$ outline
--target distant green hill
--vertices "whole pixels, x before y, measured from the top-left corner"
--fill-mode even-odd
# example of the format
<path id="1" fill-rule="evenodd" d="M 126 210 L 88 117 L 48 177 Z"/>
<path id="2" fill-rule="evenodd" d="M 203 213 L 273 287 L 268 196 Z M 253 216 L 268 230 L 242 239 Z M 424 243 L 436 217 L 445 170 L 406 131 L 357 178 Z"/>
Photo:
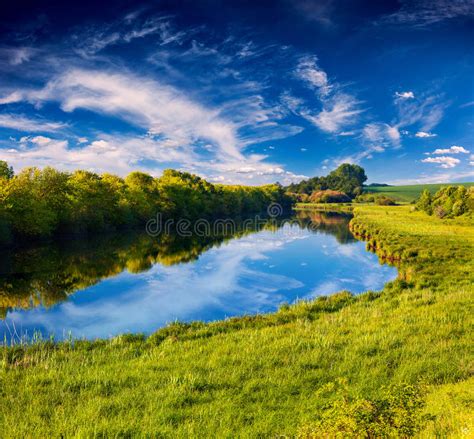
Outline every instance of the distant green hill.
<path id="1" fill-rule="evenodd" d="M 423 190 L 427 189 L 433 194 L 437 192 L 441 187 L 450 186 L 457 186 L 462 185 L 467 187 L 474 186 L 474 181 L 469 183 L 454 183 L 432 184 L 411 185 L 401 186 L 372 186 L 364 188 L 364 193 L 376 193 L 390 197 L 398 201 L 409 202 L 417 199 Z"/>

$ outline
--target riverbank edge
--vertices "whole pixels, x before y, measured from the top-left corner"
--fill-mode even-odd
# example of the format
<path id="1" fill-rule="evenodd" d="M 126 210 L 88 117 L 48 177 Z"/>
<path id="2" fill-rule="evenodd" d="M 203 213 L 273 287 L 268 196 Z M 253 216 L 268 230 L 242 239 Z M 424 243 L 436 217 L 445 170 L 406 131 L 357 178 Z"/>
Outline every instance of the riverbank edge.
<path id="1" fill-rule="evenodd" d="M 180 342 L 203 339 L 243 329 L 259 329 L 267 327 L 284 325 L 305 318 L 317 324 L 318 315 L 334 314 L 359 302 L 368 307 L 378 299 L 385 296 L 391 300 L 398 295 L 418 288 L 427 288 L 424 284 L 418 282 L 426 267 L 427 255 L 420 254 L 419 249 L 409 247 L 416 239 L 416 233 L 406 236 L 403 243 L 403 232 L 398 234 L 384 223 L 388 216 L 402 212 L 409 215 L 408 209 L 401 207 L 379 207 L 365 206 L 356 208 L 350 228 L 356 236 L 367 241 L 368 248 L 376 252 L 382 259 L 399 264 L 401 275 L 397 280 L 390 282 L 380 292 L 368 292 L 355 296 L 348 292 L 342 292 L 326 297 L 320 297 L 311 301 L 282 306 L 278 312 L 253 316 L 246 316 L 210 323 L 195 322 L 191 323 L 176 323 L 168 326 L 147 337 L 141 334 L 126 334 L 106 340 L 84 341 L 79 340 L 59 342 L 39 341 L 35 344 L 2 347 L 0 356 L 5 370 L 13 369 L 21 374 L 21 369 L 30 367 L 31 353 L 45 348 L 54 350 L 61 347 L 67 347 L 62 355 L 67 355 L 68 348 L 74 350 L 74 343 L 78 348 L 90 350 L 99 349 L 108 345 L 114 345 L 116 349 L 122 342 L 125 347 L 137 342 L 145 342 L 154 347 L 165 342 Z M 454 271 L 432 292 L 436 294 L 442 293 L 444 289 L 451 291 L 458 284 L 460 288 L 472 292 L 467 283 L 472 275 L 466 279 L 456 278 Z M 472 220 L 463 225 L 462 220 L 435 223 L 433 219 L 421 217 L 422 213 L 415 213 L 416 219 L 439 227 L 468 226 L 472 227 Z M 436 394 L 432 388 L 427 398 L 436 407 Z M 442 385 L 438 386 L 441 392 L 453 393 L 453 389 Z M 454 386 L 469 382 L 465 378 L 451 384 Z M 394 241 L 404 245 L 392 247 L 389 237 Z M 463 408 L 460 419 L 465 419 L 466 415 Z M 427 259 L 436 262 L 432 255 Z M 401 223 L 392 223 L 393 228 Z M 425 261 L 417 266 L 420 259 Z"/>
<path id="2" fill-rule="evenodd" d="M 10 349 L 34 347 L 43 344 L 49 345 L 72 344 L 88 344 L 101 346 L 116 339 L 135 341 L 140 340 L 148 340 L 155 345 L 169 338 L 184 336 L 183 340 L 210 336 L 207 329 L 211 329 L 217 333 L 221 333 L 253 327 L 259 328 L 267 326 L 286 324 L 299 317 L 299 313 L 303 307 L 312 313 L 332 313 L 357 302 L 371 301 L 387 292 L 391 294 L 396 291 L 411 289 L 416 285 L 416 275 L 421 273 L 413 267 L 418 255 L 418 251 L 408 248 L 398 247 L 394 250 L 390 248 L 385 239 L 390 232 L 379 225 L 369 221 L 365 214 L 374 210 L 382 212 L 405 209 L 405 206 L 387 207 L 366 205 L 362 206 L 351 206 L 353 217 L 349 224 L 349 228 L 356 238 L 366 242 L 367 250 L 377 254 L 380 263 L 393 265 L 398 268 L 399 273 L 396 279 L 387 283 L 380 291 L 368 291 L 356 295 L 347 290 L 340 291 L 326 296 L 320 296 L 310 300 L 302 300 L 292 304 L 283 304 L 277 312 L 231 317 L 226 319 L 209 322 L 196 321 L 188 322 L 175 322 L 168 325 L 147 336 L 141 333 L 125 333 L 110 338 L 90 340 L 78 339 L 59 341 L 52 339 L 45 340 L 36 334 L 34 341 L 21 342 L 14 345 L 6 345 L 0 341 L 0 348 L 4 351 Z M 326 211 L 338 212 L 332 205 L 328 205 Z M 457 282 L 449 282 L 451 287 Z M 474 227 L 474 221 L 471 217 L 472 226 Z"/>

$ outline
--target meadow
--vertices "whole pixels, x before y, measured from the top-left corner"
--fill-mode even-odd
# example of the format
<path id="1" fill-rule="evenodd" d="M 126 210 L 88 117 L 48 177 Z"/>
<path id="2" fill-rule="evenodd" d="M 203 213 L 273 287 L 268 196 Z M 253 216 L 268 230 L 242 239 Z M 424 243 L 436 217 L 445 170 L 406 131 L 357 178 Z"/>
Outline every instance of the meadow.
<path id="1" fill-rule="evenodd" d="M 5 437 L 413 437 L 472 437 L 474 433 L 474 390 L 473 365 L 474 219 L 467 216 L 443 220 L 410 210 L 410 206 L 357 206 L 351 228 L 383 261 L 398 264 L 400 276 L 381 291 L 354 296 L 347 292 L 282 307 L 277 313 L 237 318 L 211 323 L 175 323 L 148 337 L 137 334 L 126 334 L 109 340 L 52 342 L 45 341 L 0 348 L 0 436 Z"/>
<path id="2" fill-rule="evenodd" d="M 450 186 L 458 186 L 462 185 L 468 188 L 474 185 L 473 181 L 469 183 L 460 183 L 438 184 L 423 184 L 417 185 L 395 186 L 372 186 L 363 188 L 365 193 L 374 193 L 392 198 L 396 201 L 409 203 L 419 198 L 423 190 L 428 190 L 433 195 L 443 187 Z"/>

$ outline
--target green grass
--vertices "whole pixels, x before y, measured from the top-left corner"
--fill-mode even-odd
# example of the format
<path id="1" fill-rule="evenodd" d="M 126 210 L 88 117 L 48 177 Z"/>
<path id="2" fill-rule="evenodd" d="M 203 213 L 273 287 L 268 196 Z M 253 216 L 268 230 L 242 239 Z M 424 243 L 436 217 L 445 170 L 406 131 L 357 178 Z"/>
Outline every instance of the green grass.
<path id="1" fill-rule="evenodd" d="M 420 195 L 422 191 L 426 189 L 430 191 L 431 194 L 435 194 L 440 188 L 448 186 L 457 186 L 462 185 L 468 187 L 474 186 L 473 182 L 468 183 L 455 183 L 433 184 L 410 185 L 404 186 L 374 186 L 365 188 L 363 193 L 375 193 L 387 196 L 401 202 L 411 202 L 417 199 Z"/>
<path id="2" fill-rule="evenodd" d="M 296 203 L 293 210 L 313 210 L 318 211 L 339 212 L 348 213 L 352 212 L 353 208 L 353 203 Z"/>
<path id="3" fill-rule="evenodd" d="M 351 228 L 384 260 L 396 261 L 400 268 L 400 279 L 390 283 L 379 293 L 370 292 L 356 297 L 346 293 L 284 307 L 277 313 L 211 323 L 175 324 L 147 338 L 137 335 L 126 335 L 109 340 L 52 343 L 0 348 L 0 437 L 281 437 L 370 437 L 435 437 L 471 438 L 474 434 L 474 386 L 473 369 L 474 223 L 471 217 L 441 220 L 410 210 L 409 206 L 384 207 L 357 206 Z"/>

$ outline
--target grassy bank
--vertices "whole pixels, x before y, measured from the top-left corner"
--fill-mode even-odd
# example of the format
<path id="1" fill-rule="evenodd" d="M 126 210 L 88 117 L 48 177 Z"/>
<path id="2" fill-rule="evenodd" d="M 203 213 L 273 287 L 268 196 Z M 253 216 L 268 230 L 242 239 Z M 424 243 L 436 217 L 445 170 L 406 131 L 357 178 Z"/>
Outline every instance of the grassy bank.
<path id="1" fill-rule="evenodd" d="M 433 196 L 440 188 L 448 186 L 458 186 L 462 185 L 466 187 L 474 186 L 474 183 L 456 183 L 434 184 L 407 185 L 405 186 L 372 186 L 364 188 L 364 193 L 374 193 L 392 198 L 400 202 L 407 202 L 409 203 L 419 198 L 423 190 L 428 190 Z"/>
<path id="2" fill-rule="evenodd" d="M 403 206 L 391 207 L 360 206 L 356 208 L 351 228 L 385 259 L 400 265 L 401 278 L 387 285 L 381 293 L 369 292 L 357 297 L 344 293 L 283 308 L 278 313 L 205 324 L 176 324 L 159 331 L 149 338 L 131 335 L 93 342 L 40 343 L 30 346 L 5 347 L 1 348 L 0 403 L 0 437 L 53 437 L 58 436 L 111 437 L 274 437 L 278 435 L 310 437 L 334 437 L 338 431 L 341 437 L 409 437 L 416 434 L 422 437 L 472 437 L 474 428 L 472 416 L 474 387 L 472 342 L 474 265 L 474 224 L 472 219 L 439 220 Z"/>
<path id="3" fill-rule="evenodd" d="M 333 212 L 352 213 L 354 204 L 350 203 L 296 203 L 294 210 L 313 210 L 320 211 Z"/>

